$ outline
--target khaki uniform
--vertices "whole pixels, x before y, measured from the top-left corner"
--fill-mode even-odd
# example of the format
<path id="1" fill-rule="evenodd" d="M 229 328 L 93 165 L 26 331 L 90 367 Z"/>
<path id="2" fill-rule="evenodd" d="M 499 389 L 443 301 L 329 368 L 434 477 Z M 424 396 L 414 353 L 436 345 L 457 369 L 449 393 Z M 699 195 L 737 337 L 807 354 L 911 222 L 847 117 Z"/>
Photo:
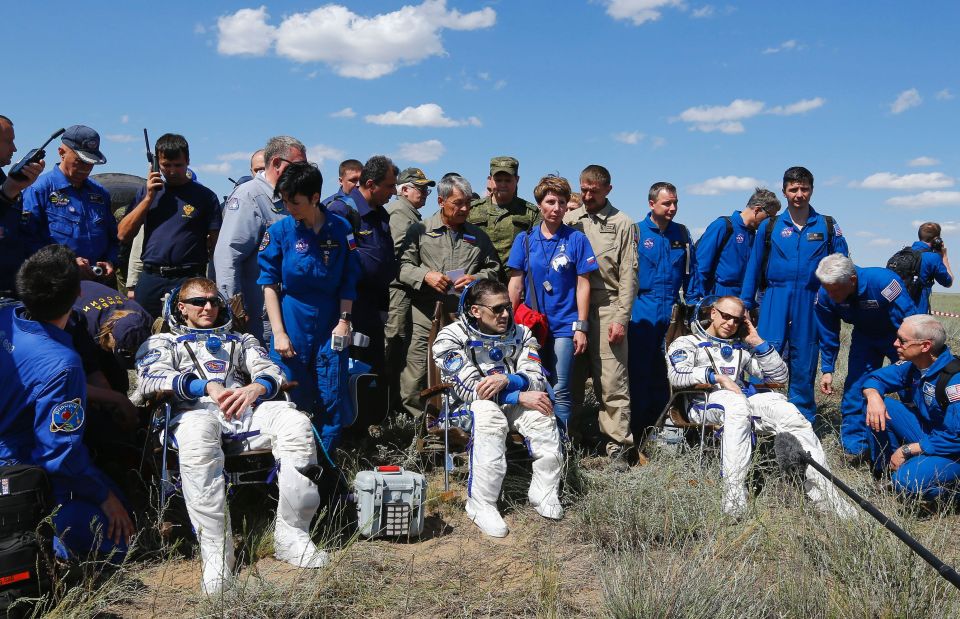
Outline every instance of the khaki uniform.
<path id="1" fill-rule="evenodd" d="M 589 313 L 588 354 L 595 392 L 600 403 L 599 424 L 602 431 L 615 443 L 630 445 L 634 441 L 630 432 L 630 406 L 628 372 L 628 352 L 626 336 L 619 344 L 611 345 L 608 338 L 609 325 L 614 322 L 623 325 L 625 334 L 638 288 L 637 270 L 638 262 L 631 218 L 618 210 L 609 201 L 597 213 L 589 214 L 582 205 L 565 215 L 564 223 L 584 233 L 589 240 L 597 261 L 599 269 L 588 274 L 591 287 Z M 572 385 L 574 404 L 582 403 L 583 397 L 585 366 L 583 355 L 576 364 Z M 615 446 L 608 443 L 608 450 Z"/>
<path id="2" fill-rule="evenodd" d="M 389 307 L 388 318 L 385 328 L 385 354 L 392 405 L 399 402 L 399 377 L 404 365 L 404 359 L 409 345 L 411 334 L 411 288 L 398 280 L 391 283 L 389 290 Z M 406 246 L 406 234 L 410 227 L 421 222 L 420 212 L 404 196 L 400 196 L 385 207 L 389 216 L 391 236 L 394 242 L 395 257 L 399 260 Z"/>
<path id="3" fill-rule="evenodd" d="M 484 231 L 469 223 L 465 223 L 461 231 L 455 231 L 444 225 L 439 212 L 422 222 L 410 227 L 404 240 L 405 247 L 401 256 L 399 282 L 411 288 L 412 330 L 406 365 L 400 379 L 400 390 L 405 408 L 416 418 L 423 412 L 419 394 L 426 385 L 428 342 L 436 301 L 442 298 L 447 312 L 455 312 L 459 301 L 459 292 L 442 295 L 423 282 L 425 275 L 432 271 L 445 273 L 461 269 L 468 275 L 491 279 L 497 279 L 501 267 L 489 238 Z"/>
<path id="4" fill-rule="evenodd" d="M 540 219 L 538 207 L 516 196 L 508 205 L 497 205 L 491 196 L 472 202 L 468 222 L 481 228 L 489 237 L 502 264 L 506 263 L 514 240 L 521 231 L 529 231 Z"/>

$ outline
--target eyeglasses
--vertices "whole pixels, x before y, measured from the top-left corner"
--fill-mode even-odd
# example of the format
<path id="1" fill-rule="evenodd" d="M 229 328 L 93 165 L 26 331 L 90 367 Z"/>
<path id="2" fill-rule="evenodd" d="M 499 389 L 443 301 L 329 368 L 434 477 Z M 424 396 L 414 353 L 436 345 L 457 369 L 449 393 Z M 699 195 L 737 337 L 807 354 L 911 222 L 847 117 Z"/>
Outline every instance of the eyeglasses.
<path id="1" fill-rule="evenodd" d="M 905 339 L 898 335 L 895 340 L 901 345 L 899 346 L 905 347 L 913 343 L 922 342 L 927 340 L 917 339 Z"/>
<path id="2" fill-rule="evenodd" d="M 735 316 L 724 312 L 716 308 L 713 308 L 720 316 L 722 320 L 727 321 L 732 321 L 736 324 L 739 324 L 743 322 L 743 316 Z"/>
<path id="3" fill-rule="evenodd" d="M 489 309 L 496 315 L 499 315 L 505 312 L 510 312 L 512 309 L 512 304 L 508 302 L 500 305 L 492 306 L 478 303 L 476 304 Z"/>
<path id="4" fill-rule="evenodd" d="M 217 307 L 221 306 L 221 299 L 218 297 L 191 297 L 193 298 L 181 299 L 180 302 L 186 304 L 196 307 L 201 308 L 205 307 L 208 303 L 212 306 Z"/>
<path id="5" fill-rule="evenodd" d="M 431 188 L 426 186 L 420 186 L 414 183 L 411 186 L 421 192 L 425 197 L 431 195 Z"/>

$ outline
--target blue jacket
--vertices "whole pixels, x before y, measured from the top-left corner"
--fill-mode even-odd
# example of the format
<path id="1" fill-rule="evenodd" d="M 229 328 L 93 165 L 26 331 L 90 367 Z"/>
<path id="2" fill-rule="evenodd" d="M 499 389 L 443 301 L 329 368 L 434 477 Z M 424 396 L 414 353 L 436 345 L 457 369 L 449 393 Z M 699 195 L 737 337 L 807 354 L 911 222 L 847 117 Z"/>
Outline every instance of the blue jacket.
<path id="1" fill-rule="evenodd" d="M 816 268 L 822 258 L 833 253 L 848 255 L 848 247 L 840 227 L 836 224 L 832 247 L 827 247 L 829 235 L 826 219 L 811 207 L 807 223 L 802 229 L 794 225 L 788 212 L 778 216 L 775 221 L 771 217 L 762 222 L 757 232 L 745 273 L 741 297 L 750 310 L 756 305 L 755 297 L 759 291 L 766 230 L 772 224 L 771 246 L 766 273 L 769 285 L 814 291 L 820 287 L 815 274 Z"/>
<path id="2" fill-rule="evenodd" d="M 55 242 L 70 247 L 80 257 L 86 258 L 92 263 L 99 261 L 108 261 L 117 267 L 119 245 L 116 220 L 111 209 L 111 200 L 108 190 L 88 177 L 80 188 L 73 187 L 57 165 L 52 170 L 44 174 L 24 192 L 23 213 L 31 235 L 41 241 L 47 234 Z"/>
<path id="3" fill-rule="evenodd" d="M 696 260 L 704 295 L 715 294 L 715 288 L 717 284 L 730 288 L 741 288 L 744 274 L 756 233 L 744 224 L 740 211 L 734 211 L 731 216 L 718 218 L 708 226 L 696 244 Z M 727 229 L 726 219 L 730 220 L 732 231 L 725 245 L 721 248 Z"/>
<path id="4" fill-rule="evenodd" d="M 45 232 L 34 229 L 32 233 L 38 237 L 31 236 L 31 230 L 23 225 L 22 205 L 17 201 L 12 203 L 0 195 L 0 296 L 6 291 L 15 292 L 15 276 L 19 268 L 29 255 L 40 247 L 54 242 Z M 5 181 L 6 175 L 0 169 L 0 186 Z"/>
<path id="5" fill-rule="evenodd" d="M 52 325 L 23 318 L 25 310 L 22 306 L 0 309 L 0 332 L 12 345 L 12 357 L 18 397 L 15 404 L 0 415 L 0 461 L 31 463 L 44 467 L 50 477 L 55 494 L 60 498 L 69 493 L 99 506 L 106 498 L 109 490 L 106 478 L 93 464 L 83 440 L 86 400 L 86 379 L 79 356 L 71 346 L 70 336 L 64 331 Z"/>
<path id="6" fill-rule="evenodd" d="M 953 279 L 946 267 L 940 254 L 930 251 L 930 245 L 922 241 L 915 241 L 910 248 L 923 252 L 921 256 L 920 279 L 924 284 L 918 306 L 919 313 L 929 313 L 930 309 L 929 299 L 934 282 L 948 288 L 952 286 Z"/>
<path id="7" fill-rule="evenodd" d="M 884 395 L 906 389 L 910 390 L 912 396 L 909 402 L 905 402 L 921 420 L 923 429 L 927 436 L 920 440 L 919 444 L 925 455 L 951 457 L 960 456 L 960 373 L 953 376 L 946 387 L 948 402 L 946 410 L 942 410 L 935 396 L 935 388 L 940 371 L 954 358 L 948 347 L 924 373 L 912 363 L 904 361 L 878 369 L 869 374 L 863 384 L 863 389 L 872 388 Z"/>
<path id="8" fill-rule="evenodd" d="M 679 223 L 671 222 L 663 233 L 649 215 L 635 227 L 636 233 L 638 260 L 638 297 L 642 298 L 650 296 L 663 303 L 675 303 L 679 301 L 679 293 L 682 287 L 684 291 L 685 303 L 690 304 L 696 302 L 703 296 L 695 252 L 688 232 Z"/>
<path id="9" fill-rule="evenodd" d="M 835 363 L 840 344 L 840 327 L 841 320 L 854 326 L 854 337 L 866 337 L 884 344 L 891 345 L 904 318 L 916 314 L 917 310 L 902 281 L 893 271 L 879 267 L 862 268 L 855 267 L 857 278 L 857 291 L 842 303 L 834 303 L 823 288 L 818 291 L 815 308 L 821 351 L 821 368 L 824 373 L 832 373 L 835 369 Z"/>

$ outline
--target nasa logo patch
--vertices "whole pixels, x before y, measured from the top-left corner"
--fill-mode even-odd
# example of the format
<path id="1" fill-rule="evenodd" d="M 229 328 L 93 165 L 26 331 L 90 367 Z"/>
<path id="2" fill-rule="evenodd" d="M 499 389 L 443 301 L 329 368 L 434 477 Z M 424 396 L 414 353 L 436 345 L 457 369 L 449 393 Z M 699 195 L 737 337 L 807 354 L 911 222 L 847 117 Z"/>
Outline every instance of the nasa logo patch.
<path id="1" fill-rule="evenodd" d="M 648 238 L 644 240 L 643 244 L 644 248 L 648 250 L 653 249 L 654 245 L 654 241 L 653 240 Z"/>
<path id="2" fill-rule="evenodd" d="M 72 432 L 78 430 L 83 424 L 85 416 L 84 411 L 79 398 L 73 400 L 61 403 L 54 407 L 51 414 L 51 419 L 50 432 Z"/>
<path id="3" fill-rule="evenodd" d="M 309 248 L 308 242 L 304 239 L 298 239 L 295 245 L 295 251 L 302 254 L 307 252 Z"/>
<path id="4" fill-rule="evenodd" d="M 203 365 L 205 369 L 213 373 L 221 373 L 225 371 L 226 367 L 226 362 L 218 359 L 214 359 L 206 361 Z"/>
<path id="5" fill-rule="evenodd" d="M 735 238 L 736 242 L 739 244 L 741 244 L 745 242 L 745 237 L 742 233 L 738 233 Z"/>
<path id="6" fill-rule="evenodd" d="M 158 360 L 161 356 L 161 352 L 158 350 L 150 350 L 137 360 L 137 367 L 144 367 L 150 365 Z"/>
<path id="7" fill-rule="evenodd" d="M 788 227 L 781 229 L 781 237 L 786 238 L 791 237 L 793 234 L 793 229 Z"/>
<path id="8" fill-rule="evenodd" d="M 464 365 L 464 358 L 459 352 L 448 352 L 443 359 L 443 366 L 446 371 L 452 373 L 456 372 Z"/>

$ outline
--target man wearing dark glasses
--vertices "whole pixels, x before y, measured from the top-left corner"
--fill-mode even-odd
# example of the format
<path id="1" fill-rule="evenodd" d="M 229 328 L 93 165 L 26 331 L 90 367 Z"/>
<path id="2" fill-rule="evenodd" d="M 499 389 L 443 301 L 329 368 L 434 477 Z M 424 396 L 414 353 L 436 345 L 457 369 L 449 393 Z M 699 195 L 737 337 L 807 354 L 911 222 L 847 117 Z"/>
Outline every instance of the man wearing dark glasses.
<path id="1" fill-rule="evenodd" d="M 748 381 L 748 375 L 764 382 L 785 383 L 788 377 L 787 366 L 774 348 L 760 337 L 744 309 L 743 301 L 733 296 L 725 296 L 716 300 L 710 310 L 710 323 L 704 328 L 695 321 L 694 333 L 676 339 L 667 351 L 668 377 L 673 388 L 689 388 L 700 383 L 714 385 L 715 391 L 691 398 L 687 415 L 696 423 L 723 424 L 721 458 L 723 484 L 723 511 L 737 519 L 746 513 L 748 496 L 746 482 L 752 451 L 752 430 L 769 433 L 787 432 L 795 436 L 806 451 L 819 463 L 825 465 L 823 449 L 809 421 L 779 392 L 758 392 Z M 811 467 L 806 467 L 806 492 L 818 509 L 835 512 L 843 518 L 854 515 L 853 507 L 839 497 L 831 483 Z"/>

